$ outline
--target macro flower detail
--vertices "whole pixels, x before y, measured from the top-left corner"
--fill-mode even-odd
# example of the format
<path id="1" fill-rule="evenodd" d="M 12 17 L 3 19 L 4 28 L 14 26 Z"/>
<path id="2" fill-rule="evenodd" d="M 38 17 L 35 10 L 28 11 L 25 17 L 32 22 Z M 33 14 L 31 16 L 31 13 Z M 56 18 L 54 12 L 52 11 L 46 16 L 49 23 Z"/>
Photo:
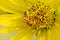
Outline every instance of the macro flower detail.
<path id="1" fill-rule="evenodd" d="M 4 28 L 0 29 L 1 34 L 2 33 L 6 33 L 4 34 L 9 33 L 10 33 L 18 31 L 19 32 L 10 39 L 11 40 L 59 40 L 57 37 L 59 36 L 60 38 L 60 35 L 58 35 L 60 31 L 59 32 L 60 26 L 59 28 L 60 21 L 59 17 L 60 19 L 60 10 L 59 12 L 60 1 L 59 0 L 55 1 L 57 0 L 53 1 L 55 0 L 6 0 L 6 2 L 4 0 L 0 2 L 1 5 L 0 6 L 1 11 L 0 9 L 1 12 L 0 17 L 0 25 Z M 5 2 L 5 4 L 3 3 Z"/>

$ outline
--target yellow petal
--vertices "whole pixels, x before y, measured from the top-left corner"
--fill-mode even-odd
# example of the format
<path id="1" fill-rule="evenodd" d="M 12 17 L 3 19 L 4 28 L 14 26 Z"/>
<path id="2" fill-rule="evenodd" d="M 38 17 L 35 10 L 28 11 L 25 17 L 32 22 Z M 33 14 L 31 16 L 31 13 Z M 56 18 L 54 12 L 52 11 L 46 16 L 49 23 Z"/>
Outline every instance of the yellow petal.
<path id="1" fill-rule="evenodd" d="M 12 2 L 9 0 L 1 0 L 0 3 L 0 8 L 4 10 L 9 11 L 16 13 L 19 13 L 24 11 L 25 9 L 25 7 L 22 7 L 26 5 L 21 6 L 23 5 L 21 4 L 17 5 Z M 23 2 L 22 1 L 22 3 L 23 3 Z M 27 8 L 26 7 L 26 9 L 27 9 Z"/>
<path id="2" fill-rule="evenodd" d="M 23 18 L 22 17 L 23 15 L 22 14 L 14 14 L 14 13 L 13 14 L 8 14 L 7 12 L 6 14 L 2 14 L 2 15 L 0 15 L 0 32 L 2 32 L 2 33 L 10 33 L 10 32 L 13 32 L 21 29 L 26 27 L 25 26 L 23 26 L 25 23 L 23 23 Z M 23 27 L 22 27 L 23 26 Z"/>
<path id="3" fill-rule="evenodd" d="M 35 31 L 34 31 L 27 33 L 25 36 L 20 39 L 21 40 L 31 40 L 35 33 Z"/>
<path id="4" fill-rule="evenodd" d="M 28 28 L 23 29 L 23 30 L 13 37 L 12 36 L 11 40 L 27 40 L 31 39 L 35 32 L 36 31 L 32 31 L 34 30 L 32 29 L 28 27 Z"/>
<path id="5" fill-rule="evenodd" d="M 36 40 L 44 40 L 44 34 L 42 34 L 39 32 L 36 37 Z"/>

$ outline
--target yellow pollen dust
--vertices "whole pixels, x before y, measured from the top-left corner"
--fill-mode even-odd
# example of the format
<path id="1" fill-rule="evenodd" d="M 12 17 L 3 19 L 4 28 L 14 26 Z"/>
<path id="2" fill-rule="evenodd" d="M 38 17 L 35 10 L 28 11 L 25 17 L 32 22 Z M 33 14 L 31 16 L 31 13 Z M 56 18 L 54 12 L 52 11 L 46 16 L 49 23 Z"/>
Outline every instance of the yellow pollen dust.
<path id="1" fill-rule="evenodd" d="M 48 5 L 46 5 L 42 2 L 38 1 L 38 3 L 33 3 L 35 4 L 31 6 L 33 7 L 31 7 L 27 10 L 24 12 L 24 19 L 26 23 L 27 24 L 33 28 L 40 30 L 40 29 L 49 28 L 52 26 L 55 21 L 55 12 L 53 8 L 52 8 Z"/>

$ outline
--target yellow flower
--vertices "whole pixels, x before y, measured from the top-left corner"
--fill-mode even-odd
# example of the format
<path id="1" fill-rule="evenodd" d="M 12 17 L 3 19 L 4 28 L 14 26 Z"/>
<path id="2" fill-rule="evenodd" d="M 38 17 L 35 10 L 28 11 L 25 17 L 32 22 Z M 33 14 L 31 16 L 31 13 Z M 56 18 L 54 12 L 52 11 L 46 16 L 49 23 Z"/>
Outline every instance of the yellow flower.
<path id="1" fill-rule="evenodd" d="M 11 40 L 32 40 L 33 37 L 35 37 L 34 40 L 60 40 L 59 36 L 60 37 L 59 33 L 60 35 L 60 25 L 59 27 L 60 21 L 60 1 L 58 0 L 0 0 L 0 12 L 1 10 L 0 17 L 0 29 L 1 27 L 0 32 L 3 33 L 10 33 L 14 32 L 19 31 L 18 34 L 16 34 L 13 38 L 12 36 Z"/>

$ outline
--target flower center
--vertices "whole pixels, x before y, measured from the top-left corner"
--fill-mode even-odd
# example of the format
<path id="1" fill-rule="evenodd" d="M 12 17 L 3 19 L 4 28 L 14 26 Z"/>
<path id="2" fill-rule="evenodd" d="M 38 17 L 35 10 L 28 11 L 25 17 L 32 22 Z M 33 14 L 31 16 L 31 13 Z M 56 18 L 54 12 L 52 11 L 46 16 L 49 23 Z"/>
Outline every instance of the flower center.
<path id="1" fill-rule="evenodd" d="M 55 20 L 55 13 L 54 9 L 49 6 L 50 5 L 45 5 L 44 3 L 40 2 L 36 3 L 35 2 L 33 6 L 32 4 L 32 7 L 25 11 L 24 14 L 24 19 L 27 24 L 32 27 L 39 30 L 42 29 L 49 28 L 54 24 Z"/>

